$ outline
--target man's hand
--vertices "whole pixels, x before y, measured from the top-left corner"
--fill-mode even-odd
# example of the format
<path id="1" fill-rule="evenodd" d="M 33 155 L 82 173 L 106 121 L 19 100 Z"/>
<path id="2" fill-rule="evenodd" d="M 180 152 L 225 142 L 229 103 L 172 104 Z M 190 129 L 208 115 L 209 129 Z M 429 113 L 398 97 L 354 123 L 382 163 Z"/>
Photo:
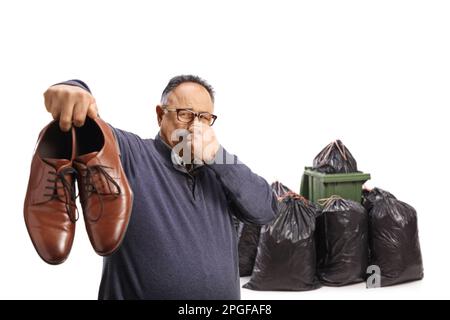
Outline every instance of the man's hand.
<path id="1" fill-rule="evenodd" d="M 194 121 L 189 128 L 190 133 L 187 137 L 187 142 L 188 146 L 190 146 L 194 160 L 200 160 L 208 163 L 215 159 L 216 153 L 218 152 L 220 145 L 217 139 L 213 129 L 209 125 L 202 123 L 198 121 Z"/>
<path id="2" fill-rule="evenodd" d="M 75 86 L 62 84 L 49 87 L 44 94 L 46 110 L 51 113 L 54 120 L 59 119 L 59 125 L 62 131 L 69 131 L 73 123 L 77 127 L 83 126 L 85 122 L 86 116 L 93 118 L 97 117 L 98 111 L 94 97 L 87 91 L 82 88 Z"/>

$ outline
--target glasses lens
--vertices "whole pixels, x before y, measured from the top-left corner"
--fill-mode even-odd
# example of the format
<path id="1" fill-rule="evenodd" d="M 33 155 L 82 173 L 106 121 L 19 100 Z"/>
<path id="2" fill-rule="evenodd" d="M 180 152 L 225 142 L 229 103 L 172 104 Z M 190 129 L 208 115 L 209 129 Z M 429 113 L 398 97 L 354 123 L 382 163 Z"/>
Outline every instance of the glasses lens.
<path id="1" fill-rule="evenodd" d="M 213 116 L 211 114 L 207 113 L 203 113 L 199 115 L 200 121 L 201 121 L 206 124 L 211 125 L 211 124 L 213 121 Z"/>
<path id="2" fill-rule="evenodd" d="M 179 110 L 178 113 L 178 120 L 182 122 L 186 122 L 187 123 L 192 121 L 194 117 L 194 113 L 191 112 L 187 110 Z"/>

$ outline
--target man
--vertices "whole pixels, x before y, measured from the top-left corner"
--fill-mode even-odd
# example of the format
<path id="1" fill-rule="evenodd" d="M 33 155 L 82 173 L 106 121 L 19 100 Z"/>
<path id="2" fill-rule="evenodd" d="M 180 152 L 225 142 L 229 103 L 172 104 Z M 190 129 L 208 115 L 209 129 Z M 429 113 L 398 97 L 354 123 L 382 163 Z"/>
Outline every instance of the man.
<path id="1" fill-rule="evenodd" d="M 220 145 L 211 126 L 215 122 L 214 108 L 214 91 L 207 82 L 195 75 L 173 77 L 162 93 L 161 102 L 156 108 L 157 120 L 160 130 L 154 139 L 143 139 L 132 133 L 113 128 L 119 145 L 122 165 L 134 194 L 133 208 L 126 235 L 120 248 L 111 256 L 105 257 L 98 299 L 240 299 L 237 238 L 232 215 L 245 222 L 262 225 L 269 223 L 275 215 L 276 199 L 266 181 L 254 173 Z M 87 85 L 79 80 L 71 80 L 50 87 L 44 94 L 46 108 L 59 123 L 62 130 L 69 131 L 72 125 L 83 126 L 87 116 L 94 118 L 98 116 L 96 103 Z M 179 145 L 180 139 L 185 143 L 183 150 L 173 152 Z"/>

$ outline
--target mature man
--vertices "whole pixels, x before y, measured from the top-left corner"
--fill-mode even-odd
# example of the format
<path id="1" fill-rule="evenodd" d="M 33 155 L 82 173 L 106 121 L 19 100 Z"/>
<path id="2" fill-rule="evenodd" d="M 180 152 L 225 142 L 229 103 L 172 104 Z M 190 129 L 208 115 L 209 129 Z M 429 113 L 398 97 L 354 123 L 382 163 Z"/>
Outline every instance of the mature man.
<path id="1" fill-rule="evenodd" d="M 208 83 L 197 76 L 187 75 L 172 78 L 162 93 L 161 102 L 156 108 L 157 120 L 160 130 L 154 139 L 143 139 L 132 133 L 113 128 L 119 145 L 122 165 L 134 194 L 134 202 L 127 232 L 120 248 L 112 256 L 105 257 L 98 299 L 239 299 L 240 295 L 236 229 L 233 222 L 233 216 L 245 222 L 264 225 L 275 217 L 276 200 L 267 182 L 230 154 L 219 143 L 212 128 L 215 119 L 214 110 L 214 91 Z M 93 118 L 99 116 L 96 103 L 87 85 L 79 80 L 70 80 L 50 87 L 44 94 L 46 108 L 59 123 L 62 130 L 67 131 L 73 126 L 82 127 L 87 116 Z M 173 152 L 182 139 L 188 148 Z M 186 132 L 181 137 L 177 132 Z M 191 154 L 187 155 L 186 150 L 191 150 Z"/>

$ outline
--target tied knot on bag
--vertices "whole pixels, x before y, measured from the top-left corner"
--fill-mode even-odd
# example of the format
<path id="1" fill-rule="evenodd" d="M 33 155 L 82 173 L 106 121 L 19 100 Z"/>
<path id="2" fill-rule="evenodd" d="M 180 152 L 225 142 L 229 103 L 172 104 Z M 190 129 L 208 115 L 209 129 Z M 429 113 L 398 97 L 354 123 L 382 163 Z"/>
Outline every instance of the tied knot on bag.
<path id="1" fill-rule="evenodd" d="M 326 207 L 330 205 L 333 201 L 337 200 L 341 200 L 343 198 L 337 195 L 331 195 L 330 197 L 326 198 L 322 198 L 317 200 L 317 203 L 323 207 Z"/>
<path id="2" fill-rule="evenodd" d="M 307 199 L 300 195 L 292 191 L 288 191 L 282 194 L 282 195 L 277 197 L 278 201 L 282 201 L 288 197 L 295 200 L 300 200 L 305 203 L 309 202 L 308 201 Z"/>
<path id="3" fill-rule="evenodd" d="M 346 162 L 348 160 L 347 157 L 345 149 L 342 149 L 340 145 L 341 141 L 340 140 L 336 140 L 332 142 L 327 146 L 327 151 L 322 159 L 324 159 L 328 158 L 329 154 L 334 146 L 336 146 L 336 147 L 343 158 Z"/>

